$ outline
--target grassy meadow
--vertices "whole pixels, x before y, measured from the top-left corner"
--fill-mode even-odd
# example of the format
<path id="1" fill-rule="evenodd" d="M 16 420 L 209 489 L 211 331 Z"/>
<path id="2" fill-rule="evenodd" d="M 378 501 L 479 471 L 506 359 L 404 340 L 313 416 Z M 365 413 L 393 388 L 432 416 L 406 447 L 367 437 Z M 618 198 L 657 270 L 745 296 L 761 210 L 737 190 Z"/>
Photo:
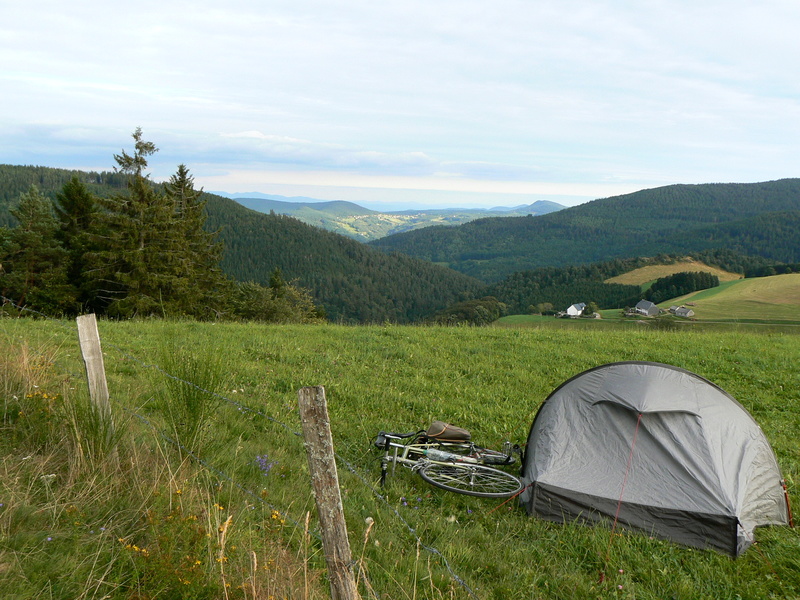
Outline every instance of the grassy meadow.
<path id="1" fill-rule="evenodd" d="M 559 525 L 530 518 L 515 504 L 456 495 L 427 486 L 418 476 L 400 468 L 379 491 L 379 455 L 370 443 L 379 430 L 406 432 L 424 428 L 437 418 L 469 429 L 478 443 L 496 448 L 506 439 L 523 444 L 538 406 L 558 384 L 589 367 L 621 360 L 649 360 L 677 365 L 710 379 L 738 399 L 760 424 L 776 452 L 794 506 L 800 506 L 800 336 L 746 331 L 659 330 L 645 327 L 549 327 L 555 318 L 527 328 L 454 328 L 386 326 L 280 326 L 151 321 L 99 322 L 114 417 L 113 431 L 103 427 L 88 402 L 74 321 L 0 319 L 0 380 L 4 410 L 0 480 L 0 598 L 234 599 L 326 598 L 330 596 L 297 414 L 297 389 L 310 385 L 325 385 L 355 569 L 362 597 L 398 600 L 425 598 L 537 599 L 598 598 L 677 599 L 800 598 L 800 532 L 786 527 L 758 529 L 757 544 L 739 559 L 683 547 L 638 534 L 576 525 Z"/>
<path id="2" fill-rule="evenodd" d="M 651 265 L 639 268 L 606 280 L 606 283 L 615 283 L 629 285 L 642 285 L 648 282 L 652 282 L 660 278 L 683 272 L 706 272 L 717 276 L 722 283 L 741 279 L 743 275 L 719 269 L 691 259 L 687 259 L 669 264 Z"/>
<path id="3" fill-rule="evenodd" d="M 687 296 L 674 299 L 668 304 L 680 304 L 691 302 L 697 318 L 704 320 L 730 321 L 735 320 L 755 322 L 760 321 L 785 321 L 800 324 L 800 272 L 769 277 L 746 279 L 722 284 L 717 288 L 695 292 Z"/>

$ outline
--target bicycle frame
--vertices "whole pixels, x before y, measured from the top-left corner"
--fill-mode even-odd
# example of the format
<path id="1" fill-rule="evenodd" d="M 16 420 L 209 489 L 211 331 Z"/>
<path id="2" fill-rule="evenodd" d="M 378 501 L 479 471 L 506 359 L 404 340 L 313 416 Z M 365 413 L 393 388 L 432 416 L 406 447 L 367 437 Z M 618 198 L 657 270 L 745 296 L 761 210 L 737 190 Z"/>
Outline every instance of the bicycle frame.
<path id="1" fill-rule="evenodd" d="M 484 465 L 489 461 L 481 457 L 481 453 L 490 453 L 495 459 L 493 464 L 510 464 L 514 462 L 509 443 L 504 453 L 495 452 L 478 447 L 472 441 L 462 442 L 448 442 L 427 438 L 423 441 L 418 441 L 420 437 L 424 437 L 421 432 L 402 434 L 380 432 L 375 442 L 376 446 L 384 450 L 384 455 L 381 460 L 381 486 L 384 485 L 389 463 L 392 463 L 392 476 L 398 463 L 414 471 L 418 471 L 431 463 L 445 465 L 462 464 Z M 503 457 L 503 461 L 497 460 L 497 456 Z M 402 440 L 411 440 L 406 442 Z"/>

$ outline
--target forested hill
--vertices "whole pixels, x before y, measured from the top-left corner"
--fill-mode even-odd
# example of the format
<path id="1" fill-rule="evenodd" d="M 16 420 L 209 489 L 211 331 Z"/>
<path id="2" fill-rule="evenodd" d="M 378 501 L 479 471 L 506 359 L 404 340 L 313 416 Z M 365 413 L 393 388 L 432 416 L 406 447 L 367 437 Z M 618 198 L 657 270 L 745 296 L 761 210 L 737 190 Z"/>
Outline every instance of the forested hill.
<path id="1" fill-rule="evenodd" d="M 74 175 L 91 187 L 94 194 L 102 196 L 124 189 L 126 180 L 124 175 L 113 172 L 89 172 L 37 166 L 23 166 L 0 164 L 0 227 L 16 225 L 8 209 L 17 204 L 21 194 L 27 192 L 34 184 L 44 196 L 54 199 L 57 193 Z"/>
<path id="2" fill-rule="evenodd" d="M 273 272 L 279 267 L 287 280 L 296 280 L 300 286 L 307 288 L 326 311 L 330 319 L 351 322 L 391 322 L 406 323 L 421 319 L 450 304 L 465 299 L 483 286 L 479 281 L 458 272 L 420 260 L 401 255 L 391 256 L 345 237 L 306 225 L 290 217 L 258 213 L 220 196 L 205 194 L 208 230 L 220 230 L 224 248 L 222 266 L 225 273 L 239 281 L 253 281 L 267 286 Z M 20 194 L 34 185 L 51 200 L 73 176 L 77 176 L 98 197 L 123 190 L 126 185 L 126 176 L 111 172 L 97 173 L 32 166 L 0 165 L 0 226 L 15 226 L 14 220 L 8 210 L 17 205 Z"/>
<path id="3" fill-rule="evenodd" d="M 389 321 L 403 323 L 418 320 L 450 304 L 470 296 L 483 286 L 479 281 L 452 270 L 424 261 L 401 255 L 388 255 L 346 237 L 307 225 L 293 218 L 282 215 L 256 213 L 220 196 L 208 195 L 208 226 L 220 229 L 225 248 L 222 265 L 224 271 L 238 280 L 266 283 L 275 267 L 279 267 L 287 279 L 298 279 L 301 286 L 308 288 L 325 309 L 330 319 L 361 322 L 376 322 Z"/>
<path id="4" fill-rule="evenodd" d="M 481 219 L 456 227 L 436 227 L 391 236 L 371 243 L 375 247 L 449 265 L 452 268 L 489 282 L 497 281 L 512 273 L 547 266 L 580 265 L 620 258 L 727 248 L 784 262 L 800 261 L 800 179 L 784 179 L 765 183 L 734 184 L 673 185 L 595 201 L 539 217 Z"/>

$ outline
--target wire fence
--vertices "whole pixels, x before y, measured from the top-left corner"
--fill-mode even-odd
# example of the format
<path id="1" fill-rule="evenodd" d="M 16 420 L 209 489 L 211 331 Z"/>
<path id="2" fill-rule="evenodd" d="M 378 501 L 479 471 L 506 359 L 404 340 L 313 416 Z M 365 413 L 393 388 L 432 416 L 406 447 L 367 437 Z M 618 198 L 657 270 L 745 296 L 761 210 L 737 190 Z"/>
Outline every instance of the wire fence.
<path id="1" fill-rule="evenodd" d="M 288 510 L 270 503 L 260 494 L 236 481 L 234 477 L 203 459 L 138 411 L 134 411 L 123 405 L 112 396 L 111 400 L 120 410 L 134 418 L 150 429 L 168 443 L 178 448 L 204 469 L 219 479 L 227 481 L 248 497 L 276 512 L 299 531 L 306 531 L 316 539 L 321 541 L 322 537 L 318 530 L 308 530 L 306 525 L 292 518 Z M 425 543 L 417 531 L 380 490 L 373 485 L 365 472 L 337 452 L 335 456 L 337 463 L 355 477 L 379 502 L 407 532 L 409 541 L 439 560 L 451 579 L 472 598 L 477 600 L 477 594 L 454 569 L 442 552 L 432 545 Z M 240 414 L 246 414 L 263 419 L 283 429 L 302 443 L 303 435 L 293 427 L 279 419 L 224 395 L 172 374 L 157 364 L 145 362 L 117 344 L 102 340 L 102 348 L 113 350 L 126 360 L 144 369 L 152 370 L 174 381 L 215 397 Z M 22 313 L 26 313 L 58 326 L 61 331 L 77 340 L 78 334 L 75 322 L 56 318 L 26 307 L 19 306 L 5 296 L 0 296 L 3 306 L 10 306 Z M 65 374 L 77 380 L 83 379 L 64 363 L 57 363 L 58 368 Z M 359 578 L 366 581 L 366 588 L 374 598 L 378 597 L 365 572 L 359 572 Z M 353 567 L 358 567 L 354 560 Z"/>

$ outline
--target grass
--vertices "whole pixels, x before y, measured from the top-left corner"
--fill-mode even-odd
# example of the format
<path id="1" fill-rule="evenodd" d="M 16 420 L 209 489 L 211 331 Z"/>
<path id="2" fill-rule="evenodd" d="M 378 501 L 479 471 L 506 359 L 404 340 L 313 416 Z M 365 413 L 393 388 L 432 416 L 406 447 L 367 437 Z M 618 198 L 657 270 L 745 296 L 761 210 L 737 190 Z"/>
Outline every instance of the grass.
<path id="1" fill-rule="evenodd" d="M 369 441 L 380 430 L 413 431 L 440 419 L 468 428 L 478 442 L 497 447 L 505 440 L 523 443 L 538 406 L 557 385 L 586 368 L 618 360 L 649 360 L 678 365 L 708 378 L 736 397 L 756 418 L 776 451 L 794 506 L 799 506 L 800 458 L 797 454 L 800 336 L 732 331 L 662 331 L 633 326 L 601 330 L 593 327 L 463 328 L 296 326 L 146 322 L 100 322 L 114 414 L 127 424 L 116 444 L 120 465 L 73 461 L 74 437 L 60 434 L 61 409 L 54 410 L 48 440 L 31 445 L 29 431 L 16 437 L 20 422 L 5 421 L 0 479 L 0 595 L 9 598 L 269 598 L 320 598 L 328 595 L 314 509 L 297 414 L 297 389 L 309 385 L 325 385 L 334 440 L 340 457 L 339 478 L 362 594 L 390 598 L 787 598 L 800 596 L 800 534 L 787 528 L 758 529 L 756 547 L 737 560 L 627 533 L 611 538 L 608 529 L 546 523 L 530 517 L 513 504 L 449 494 L 429 486 L 411 472 L 397 471 L 378 498 L 372 489 L 379 477 L 379 458 Z M 11 350 L 0 364 L 4 390 L 35 389 L 24 383 L 34 381 L 43 392 L 58 391 L 66 403 L 83 392 L 76 334 L 71 322 L 0 320 L 0 343 Z M 202 378 L 206 368 L 221 395 L 200 418 L 199 464 L 139 418 L 170 434 L 176 425 L 168 407 L 181 401 L 152 363 L 166 369 L 165 348 L 176 359 L 171 368 L 191 365 L 183 376 Z"/>
<path id="2" fill-rule="evenodd" d="M 606 283 L 615 283 L 629 285 L 643 285 L 647 283 L 651 283 L 660 278 L 682 272 L 706 272 L 717 276 L 720 282 L 725 282 L 742 279 L 742 274 L 729 272 L 715 267 L 710 266 L 698 261 L 689 259 L 670 264 L 645 266 L 606 280 Z"/>
<path id="3" fill-rule="evenodd" d="M 785 321 L 800 324 L 800 273 L 795 273 L 768 277 L 748 279 L 723 284 L 716 288 L 705 290 L 671 301 L 671 304 L 694 303 L 693 309 L 698 319 L 711 320 Z"/>

